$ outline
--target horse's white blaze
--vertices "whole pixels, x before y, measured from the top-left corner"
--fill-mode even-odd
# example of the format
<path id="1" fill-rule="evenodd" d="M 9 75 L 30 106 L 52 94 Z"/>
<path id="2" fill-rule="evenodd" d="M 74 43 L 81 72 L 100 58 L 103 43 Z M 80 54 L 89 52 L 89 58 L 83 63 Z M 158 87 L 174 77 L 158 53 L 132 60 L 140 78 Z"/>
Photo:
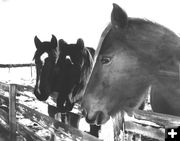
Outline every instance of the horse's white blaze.
<path id="1" fill-rule="evenodd" d="M 47 54 L 49 53 L 44 52 L 41 56 L 40 58 L 42 62 L 43 66 L 45 62 L 46 57 L 47 59 L 49 55 Z"/>

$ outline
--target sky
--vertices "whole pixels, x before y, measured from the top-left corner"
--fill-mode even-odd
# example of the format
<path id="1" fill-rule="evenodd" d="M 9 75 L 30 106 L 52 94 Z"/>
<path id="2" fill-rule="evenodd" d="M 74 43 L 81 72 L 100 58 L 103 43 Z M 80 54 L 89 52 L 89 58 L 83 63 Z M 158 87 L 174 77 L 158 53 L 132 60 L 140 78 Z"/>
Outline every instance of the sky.
<path id="1" fill-rule="evenodd" d="M 52 33 L 59 39 L 63 39 L 69 43 L 76 43 L 78 38 L 82 38 L 85 42 L 85 46 L 92 47 L 96 49 L 102 32 L 106 26 L 110 22 L 110 18 L 112 7 L 112 3 L 116 3 L 120 6 L 127 12 L 128 16 L 133 17 L 145 18 L 161 24 L 171 29 L 176 33 L 180 33 L 180 19 L 179 15 L 180 11 L 179 4 L 180 4 L 179 0 L 0 0 L 0 64 L 13 63 L 31 63 L 34 53 L 36 49 L 34 43 L 34 36 L 37 35 L 41 41 L 50 41 Z"/>

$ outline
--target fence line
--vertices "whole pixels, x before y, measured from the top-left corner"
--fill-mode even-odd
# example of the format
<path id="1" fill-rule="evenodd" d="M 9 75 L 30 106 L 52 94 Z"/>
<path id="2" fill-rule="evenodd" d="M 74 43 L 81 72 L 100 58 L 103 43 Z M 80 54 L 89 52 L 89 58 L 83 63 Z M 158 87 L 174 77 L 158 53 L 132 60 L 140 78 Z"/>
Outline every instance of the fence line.
<path id="1" fill-rule="evenodd" d="M 33 63 L 28 63 L 26 64 L 0 64 L 0 68 L 10 68 L 23 67 L 31 67 L 36 65 Z"/>
<path id="2" fill-rule="evenodd" d="M 150 138 L 154 140 L 163 141 L 165 140 L 165 129 L 167 128 L 171 128 L 175 127 L 180 126 L 180 117 L 169 115 L 157 113 L 150 111 L 135 110 L 133 113 L 133 116 L 131 117 L 126 114 L 124 116 L 124 130 L 128 133 L 130 134 L 133 133 L 144 136 Z M 114 124 L 115 141 L 121 141 L 122 136 L 120 130 L 122 130 L 122 125 L 120 125 L 120 121 L 122 121 L 122 117 L 121 113 L 119 113 L 113 118 L 114 122 L 113 126 Z"/>
<path id="3" fill-rule="evenodd" d="M 35 64 L 33 63 L 28 63 L 24 64 L 0 64 L 0 68 L 8 68 L 9 70 L 9 74 L 12 67 L 13 68 L 19 68 L 26 67 L 30 67 L 31 73 L 30 71 L 31 75 L 32 78 L 33 74 L 33 67 L 35 67 Z"/>
<path id="4" fill-rule="evenodd" d="M 25 91 L 23 90 L 28 90 L 32 91 L 32 88 L 26 87 L 22 88 L 24 87 L 22 85 L 14 84 L 10 84 L 9 89 L 9 97 L 5 96 L 4 96 L 0 94 L 0 104 L 6 105 L 10 105 L 10 106 L 9 108 L 9 115 L 10 119 L 8 128 L 9 128 L 10 133 L 10 137 L 12 137 L 14 141 L 17 134 L 15 129 L 17 128 L 17 130 L 20 135 L 25 135 L 31 137 L 31 140 L 35 141 L 36 140 L 40 141 L 44 140 L 43 138 L 34 133 L 34 131 L 23 125 L 18 121 L 15 120 L 11 121 L 11 119 L 16 119 L 16 111 L 22 114 L 22 116 L 27 117 L 33 122 L 34 122 L 40 125 L 43 129 L 47 129 L 51 133 L 51 137 L 54 138 L 55 136 L 59 138 L 61 138 L 63 134 L 64 138 L 68 138 L 72 140 L 77 140 L 84 141 L 82 140 L 91 141 L 100 141 L 100 140 L 86 133 L 74 128 L 64 124 L 50 117 L 45 115 L 18 102 L 16 104 L 16 99 L 15 94 L 20 90 Z M 1 89 L 5 88 L 7 91 L 7 86 L 9 85 L 5 84 L 4 87 L 2 82 L 0 85 L 0 89 Z M 2 115 L 2 113 L 0 117 L 0 121 L 2 119 L 6 119 L 5 117 L 1 117 Z M 1 112 L 1 110 L 0 108 L 0 114 Z M 10 125 L 12 122 L 12 126 Z M 13 126 L 13 130 L 11 129 Z M 14 108 L 10 108 L 11 107 L 13 107 Z M 1 121 L 0 124 L 1 126 Z M 16 106 L 16 110 L 15 108 Z"/>
<path id="5" fill-rule="evenodd" d="M 164 141 L 165 139 L 165 128 L 170 128 L 180 126 L 180 117 L 156 113 L 147 111 L 135 110 L 133 118 L 127 118 L 125 115 L 124 121 L 125 131 L 138 134 L 144 135 L 153 139 Z M 121 126 L 119 121 L 121 120 L 122 116 L 118 115 L 113 119 L 115 119 L 114 128 L 116 131 L 121 130 Z M 16 92 L 21 91 L 33 91 L 33 88 L 16 84 Z M 7 90 L 9 86 L 8 84 L 4 84 L 0 82 L 0 89 L 4 89 Z M 47 123 L 47 126 L 49 122 L 54 123 L 55 121 L 45 116 L 46 117 L 44 117 L 46 125 Z M 32 110 L 31 110 L 24 106 L 20 106 L 24 108 L 25 107 L 26 111 L 31 111 L 29 114 L 35 114 Z M 119 138 L 120 136 L 118 132 L 115 136 L 115 141 L 119 141 L 120 140 Z M 39 115 L 38 118 L 44 116 L 43 114 L 40 115 L 40 114 L 36 112 L 37 115 Z M 1 100 L 1 95 L 0 98 Z"/>

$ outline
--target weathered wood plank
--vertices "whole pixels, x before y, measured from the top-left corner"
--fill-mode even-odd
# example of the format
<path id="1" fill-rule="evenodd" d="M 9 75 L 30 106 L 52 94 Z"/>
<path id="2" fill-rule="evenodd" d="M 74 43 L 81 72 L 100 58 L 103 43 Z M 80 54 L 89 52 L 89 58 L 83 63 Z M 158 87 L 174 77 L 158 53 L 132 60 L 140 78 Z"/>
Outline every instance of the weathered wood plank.
<path id="1" fill-rule="evenodd" d="M 9 91 L 9 84 L 3 83 L 4 82 L 0 82 L 0 89 L 4 91 Z"/>
<path id="2" fill-rule="evenodd" d="M 16 110 L 24 116 L 24 118 L 27 118 L 40 125 L 46 129 L 47 129 L 55 134 L 54 135 L 60 138 L 61 138 L 63 134 L 63 138 L 64 137 L 68 138 L 72 140 L 77 140 L 77 139 L 81 141 L 85 140 L 88 141 L 100 141 L 100 140 L 84 132 L 78 130 L 78 129 L 68 126 L 70 125 L 65 125 L 65 124 L 55 120 L 56 119 L 51 118 L 24 105 L 20 103 L 16 103 Z M 4 104 L 8 104 L 8 97 L 7 97 L 0 95 L 0 98 L 4 100 Z"/>
<path id="3" fill-rule="evenodd" d="M 23 93 L 23 92 L 28 91 L 33 93 L 34 92 L 34 88 L 31 86 L 25 86 L 17 84 L 16 85 L 16 89 L 17 95 L 22 95 L 27 97 L 32 98 L 32 96 L 28 96 L 28 95 Z M 8 84 L 1 82 L 0 83 L 0 89 L 2 89 L 4 91 L 9 92 L 9 84 Z M 46 104 L 50 105 L 53 107 L 55 105 L 52 105 L 53 104 L 48 101 L 40 101 Z M 79 108 L 75 106 L 74 109 L 75 109 Z"/>
<path id="4" fill-rule="evenodd" d="M 30 63 L 28 64 L 0 64 L 0 68 L 9 68 L 22 67 L 28 67 L 35 66 L 35 64 L 34 63 Z"/>
<path id="5" fill-rule="evenodd" d="M 142 121 L 145 120 L 143 121 L 148 121 L 153 122 L 165 128 L 175 127 L 180 126 L 180 117 L 169 115 L 157 113 L 150 111 L 135 110 L 134 113 L 133 112 L 135 118 Z"/>
<path id="6" fill-rule="evenodd" d="M 124 116 L 124 127 L 125 131 L 130 131 L 128 132 L 134 133 L 141 134 L 141 135 L 162 141 L 164 141 L 165 137 L 165 128 L 174 127 L 180 126 L 180 117 L 173 116 L 169 115 L 161 114 L 148 111 L 135 110 L 133 115 L 134 116 L 130 117 L 126 114 Z M 114 128 L 115 138 L 118 138 L 120 134 L 120 130 L 122 130 L 122 123 L 120 123 L 122 120 L 121 113 L 119 113 L 113 118 L 114 122 Z"/>
<path id="7" fill-rule="evenodd" d="M 21 86 L 23 85 L 16 84 L 16 88 L 17 92 L 20 91 L 22 92 L 27 91 L 34 92 L 34 88 L 31 86 Z M 5 91 L 9 91 L 9 85 L 11 84 L 5 84 L 7 83 L 0 82 L 0 89 L 4 90 Z"/>
<path id="8" fill-rule="evenodd" d="M 0 132 L 1 130 L 0 135 L 0 140 L 3 139 L 7 141 L 12 141 L 12 140 L 14 141 L 14 139 L 11 139 L 9 135 L 10 129 L 9 124 L 8 126 L 9 121 L 8 117 L 8 113 L 3 110 L 0 107 Z M 26 127 L 25 128 L 22 124 L 18 123 L 17 124 L 18 130 L 16 131 L 18 131 L 15 136 L 19 139 L 21 138 L 25 138 L 28 141 L 44 141 L 44 139 L 43 139 L 35 133 Z M 4 135 L 1 135 L 2 134 Z"/>
<path id="9" fill-rule="evenodd" d="M 10 131 L 10 140 L 12 140 L 16 141 L 16 129 L 17 131 L 16 124 L 16 86 L 15 84 L 11 84 L 10 86 L 9 101 L 9 125 L 10 129 L 9 127 Z"/>
<path id="10" fill-rule="evenodd" d="M 48 128 L 54 124 L 54 127 L 52 128 L 51 129 L 55 130 L 55 132 L 59 132 L 60 131 L 56 129 L 58 128 L 61 129 L 65 130 L 64 135 L 70 136 L 71 135 L 67 135 L 69 134 L 73 135 L 74 140 L 75 138 L 79 138 L 83 140 L 99 140 L 95 138 L 86 133 L 80 131 L 76 129 L 73 129 L 73 128 L 56 121 L 53 119 L 50 120 L 53 120 L 49 123 L 51 123 L 51 125 L 47 123 L 49 122 L 50 118 L 49 117 L 42 114 L 26 106 L 22 104 L 22 106 L 19 102 L 17 105 L 17 111 L 22 112 L 25 117 L 29 118 L 35 122 L 39 123 L 45 127 L 46 128 Z M 7 105 L 8 103 L 8 97 L 2 96 L 0 94 L 1 99 L 3 99 L 3 104 Z M 17 91 L 18 93 L 18 90 L 23 91 L 24 91 L 24 86 L 18 85 L 16 85 L 17 89 L 18 89 Z M 8 90 L 8 85 L 6 84 L 1 83 L 1 86 L 5 87 L 5 90 Z M 23 109 L 24 108 L 26 112 L 19 111 Z M 35 113 L 35 115 L 31 115 L 34 113 Z M 52 129 L 55 127 L 57 127 L 54 129 Z M 66 132 L 68 131 L 68 134 Z M 23 107 L 25 106 L 25 108 Z M 42 117 L 42 121 L 41 119 Z M 62 133 L 61 134 L 62 136 Z"/>
<path id="11" fill-rule="evenodd" d="M 149 137 L 153 139 L 156 139 L 160 141 L 164 141 L 165 139 L 165 129 L 163 128 L 150 126 L 146 125 L 142 125 L 141 123 L 131 122 L 133 121 L 128 121 L 126 122 L 125 123 L 125 129 L 126 131 L 138 134 Z"/>
<path id="12" fill-rule="evenodd" d="M 2 125 L 0 121 L 0 141 L 10 141 L 9 136 L 9 131 L 3 124 Z"/>
<path id="13" fill-rule="evenodd" d="M 9 124 L 8 113 L 4 111 L 4 110 L 0 108 L 0 125 L 4 127 L 4 128 L 8 130 L 9 127 L 8 122 Z"/>
<path id="14" fill-rule="evenodd" d="M 150 111 L 146 111 L 136 110 L 134 113 L 134 118 L 137 120 L 129 121 L 125 121 L 126 127 L 126 131 L 129 131 L 137 133 L 142 134 L 142 133 L 150 137 L 154 137 L 156 139 L 160 139 L 161 141 L 164 136 L 164 128 L 171 127 L 180 126 L 180 117 L 173 116 L 156 113 Z M 52 120 L 48 121 L 50 119 L 49 117 L 45 117 L 45 115 L 42 116 L 44 118 L 42 119 L 38 116 L 41 116 L 40 114 L 31 115 L 31 113 L 37 113 L 33 111 L 31 111 L 33 110 L 27 107 L 26 106 L 24 116 L 29 116 L 28 114 L 29 114 L 33 117 L 38 117 L 38 119 L 34 120 L 34 122 L 38 122 L 43 126 L 46 128 L 49 128 L 46 126 L 53 125 L 50 129 L 55 131 L 55 133 L 60 131 L 56 130 L 56 128 L 61 128 L 63 131 L 65 135 L 67 133 L 62 129 L 66 129 L 67 132 L 73 128 L 69 129 L 65 126 L 60 123 L 60 124 L 55 121 Z M 33 88 L 31 87 L 26 87 L 19 85 L 17 85 L 17 92 L 21 93 L 22 95 L 23 91 L 28 91 L 29 89 L 32 93 L 33 92 Z M 0 89 L 1 87 L 7 90 L 9 85 L 5 84 L 7 86 L 2 86 L 5 85 L 0 83 Z M 78 131 L 78 135 L 82 136 L 82 132 L 80 135 Z M 21 107 L 22 110 L 24 106 L 25 105 L 19 107 Z M 150 136 L 149 132 L 153 132 L 152 133 Z M 154 134 L 153 136 L 151 135 Z M 148 124 L 147 122 L 148 120 Z"/>
<path id="15" fill-rule="evenodd" d="M 46 141 L 46 140 L 39 136 L 27 127 L 26 127 L 23 125 L 19 123 L 17 123 L 18 129 L 19 134 L 20 134 L 28 141 Z"/>
<path id="16" fill-rule="evenodd" d="M 98 141 L 98 139 L 84 132 L 78 130 L 78 129 L 71 127 L 53 119 L 30 108 L 24 105 L 19 103 L 17 107 L 17 110 L 21 113 L 22 113 L 24 117 L 27 117 L 33 121 L 38 123 L 39 124 L 43 127 L 54 132 L 58 137 L 61 137 L 62 135 L 62 133 L 65 137 L 72 138 L 72 140 L 78 139 L 77 138 L 81 140 Z"/>

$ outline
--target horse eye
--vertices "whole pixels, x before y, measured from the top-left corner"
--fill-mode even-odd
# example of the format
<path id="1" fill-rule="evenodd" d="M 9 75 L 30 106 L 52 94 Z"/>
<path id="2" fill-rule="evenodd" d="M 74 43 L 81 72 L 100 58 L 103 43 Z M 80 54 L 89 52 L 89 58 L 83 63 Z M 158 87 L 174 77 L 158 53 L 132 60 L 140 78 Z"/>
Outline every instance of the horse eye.
<path id="1" fill-rule="evenodd" d="M 101 62 L 102 64 L 106 64 L 110 63 L 111 59 L 110 57 L 102 57 Z"/>

